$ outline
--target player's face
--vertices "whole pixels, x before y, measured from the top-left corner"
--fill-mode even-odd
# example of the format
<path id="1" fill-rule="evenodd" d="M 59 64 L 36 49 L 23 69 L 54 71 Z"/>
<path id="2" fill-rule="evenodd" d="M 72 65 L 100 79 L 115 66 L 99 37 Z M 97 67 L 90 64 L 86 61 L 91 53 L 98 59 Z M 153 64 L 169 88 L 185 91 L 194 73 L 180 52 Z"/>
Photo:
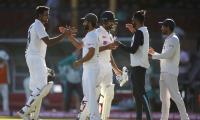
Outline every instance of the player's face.
<path id="1" fill-rule="evenodd" d="M 115 24 L 115 21 L 107 21 L 105 24 L 105 29 L 108 30 L 112 30 Z"/>
<path id="2" fill-rule="evenodd" d="M 165 36 L 168 32 L 166 31 L 168 31 L 168 27 L 167 27 L 163 25 L 161 27 L 161 31 Z"/>
<path id="3" fill-rule="evenodd" d="M 132 19 L 132 24 L 135 29 L 136 27 L 136 20 L 134 19 Z"/>
<path id="4" fill-rule="evenodd" d="M 84 20 L 83 25 L 84 30 L 87 31 L 89 30 L 89 22 L 86 20 Z"/>
<path id="5" fill-rule="evenodd" d="M 44 12 L 41 16 L 41 21 L 44 23 L 48 23 L 49 13 L 49 11 L 44 11 Z"/>

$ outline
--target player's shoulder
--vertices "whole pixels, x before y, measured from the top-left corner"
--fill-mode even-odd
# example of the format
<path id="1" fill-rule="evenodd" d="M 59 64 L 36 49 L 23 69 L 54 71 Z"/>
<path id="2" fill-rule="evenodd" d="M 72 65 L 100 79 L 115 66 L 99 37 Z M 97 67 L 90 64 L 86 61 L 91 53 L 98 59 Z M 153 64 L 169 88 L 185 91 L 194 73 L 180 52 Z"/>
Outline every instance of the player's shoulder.
<path id="1" fill-rule="evenodd" d="M 93 31 L 88 32 L 87 37 L 90 38 L 96 38 L 98 35 L 96 31 L 97 30 L 93 30 Z"/>
<path id="2" fill-rule="evenodd" d="M 169 41 L 173 43 L 179 43 L 179 39 L 177 35 L 174 33 L 173 33 L 170 38 Z"/>
<path id="3" fill-rule="evenodd" d="M 44 28 L 44 26 L 40 20 L 35 19 L 35 22 L 33 24 L 34 27 L 40 28 Z"/>

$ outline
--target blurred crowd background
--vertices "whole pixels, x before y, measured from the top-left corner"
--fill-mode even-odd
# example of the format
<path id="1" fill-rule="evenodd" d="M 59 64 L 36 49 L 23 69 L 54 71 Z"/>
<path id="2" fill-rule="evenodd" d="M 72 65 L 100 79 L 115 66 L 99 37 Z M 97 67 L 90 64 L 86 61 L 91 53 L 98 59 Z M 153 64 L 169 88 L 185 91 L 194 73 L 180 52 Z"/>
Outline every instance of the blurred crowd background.
<path id="1" fill-rule="evenodd" d="M 46 5 L 50 7 L 49 23 L 46 27 L 50 37 L 59 34 L 58 27 L 68 25 L 75 26 L 78 30 L 77 37 L 81 39 L 84 36 L 80 18 L 89 12 L 94 12 L 98 17 L 104 10 L 111 10 L 115 13 L 118 20 L 118 24 L 116 30 L 113 34 L 117 37 L 117 39 L 129 45 L 132 36 L 125 27 L 125 24 L 130 22 L 134 12 L 141 9 L 147 10 L 147 15 L 145 23 L 149 30 L 150 36 L 150 45 L 158 51 L 161 51 L 163 43 L 163 37 L 160 31 L 160 27 L 158 23 L 166 18 L 173 18 L 176 22 L 177 26 L 175 30 L 180 39 L 181 47 L 180 72 L 178 81 L 180 90 L 186 104 L 188 112 L 196 113 L 200 112 L 200 36 L 199 32 L 200 22 L 200 0 L 0 0 L 0 81 L 0 90 L 1 94 L 0 101 L 0 110 L 6 112 L 19 110 L 25 102 L 26 98 L 29 94 L 28 86 L 29 84 L 29 75 L 24 54 L 26 45 L 27 31 L 29 26 L 34 20 L 34 11 L 37 5 Z M 56 79 L 55 84 L 51 92 L 45 100 L 42 110 L 65 111 L 77 111 L 82 97 L 81 78 L 82 68 L 73 68 L 72 64 L 74 60 L 80 57 L 80 51 L 75 49 L 66 39 L 64 43 L 61 43 L 53 47 L 48 48 L 46 60 L 48 66 L 56 71 Z M 146 88 L 150 101 L 152 111 L 156 112 L 160 112 L 161 103 L 159 96 L 159 62 L 155 61 L 150 61 L 151 65 L 146 76 Z M 114 83 L 116 83 L 115 96 L 113 103 L 112 110 L 130 111 L 135 109 L 135 105 L 130 91 L 131 87 L 128 82 L 124 87 L 120 88 L 116 82 L 114 77 Z M 124 66 L 129 66 L 129 55 L 119 49 L 114 52 L 114 57 L 118 66 L 121 68 Z M 177 107 L 172 103 L 171 111 L 177 112 Z"/>

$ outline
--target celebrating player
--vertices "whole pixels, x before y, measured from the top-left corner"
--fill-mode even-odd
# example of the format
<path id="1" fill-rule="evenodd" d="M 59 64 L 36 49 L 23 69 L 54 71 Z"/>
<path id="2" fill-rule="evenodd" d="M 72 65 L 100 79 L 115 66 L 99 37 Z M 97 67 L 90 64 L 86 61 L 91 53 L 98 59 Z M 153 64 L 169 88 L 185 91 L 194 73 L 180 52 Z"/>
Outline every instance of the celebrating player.
<path id="1" fill-rule="evenodd" d="M 26 105 L 18 112 L 19 116 L 23 118 L 25 120 L 38 120 L 40 108 L 41 106 L 42 100 L 48 93 L 53 84 L 52 82 L 48 82 L 47 78 L 48 76 L 48 68 L 47 70 L 45 59 L 47 46 L 51 46 L 61 41 L 65 35 L 63 34 L 53 38 L 49 38 L 49 37 L 45 29 L 44 25 L 47 24 L 49 15 L 49 8 L 45 6 L 38 6 L 36 9 L 35 18 L 36 16 L 35 22 L 29 27 L 28 32 L 27 48 L 25 54 L 27 64 L 29 69 L 30 77 L 30 81 L 29 85 L 31 92 L 32 90 L 31 95 L 26 103 Z M 34 115 L 31 115 L 31 114 L 33 110 Z"/>
<path id="2" fill-rule="evenodd" d="M 136 103 L 136 111 L 137 109 L 136 116 L 136 120 L 142 120 L 142 116 L 143 106 L 146 112 L 147 120 L 152 120 L 151 115 L 148 103 L 147 97 L 145 91 L 145 77 L 146 69 L 150 66 L 149 63 L 148 57 L 149 41 L 149 35 L 148 30 L 146 26 L 144 26 L 145 17 L 145 13 L 147 13 L 143 10 L 140 11 L 137 11 L 134 15 L 132 19 L 132 23 L 130 24 L 126 24 L 126 26 L 129 30 L 131 32 L 134 34 L 132 40 L 131 47 L 123 45 L 123 44 L 117 41 L 115 41 L 116 46 L 117 45 L 123 50 L 129 53 L 130 53 L 131 63 L 131 78 L 133 86 L 133 91 Z"/>
<path id="3" fill-rule="evenodd" d="M 113 69 L 116 75 L 120 76 L 122 75 L 122 71 L 118 69 L 117 65 L 115 63 L 114 59 L 112 55 L 112 51 L 110 50 L 117 48 L 111 44 L 109 44 L 114 42 L 114 40 L 112 35 L 110 32 L 113 28 L 116 23 L 117 19 L 115 19 L 115 16 L 113 12 L 109 11 L 106 11 L 102 13 L 100 17 L 101 22 L 101 26 L 98 28 L 97 29 L 98 38 L 100 43 L 99 64 L 100 62 L 100 73 L 99 77 L 100 81 L 100 86 L 99 84 L 101 94 L 100 96 L 100 100 L 99 102 L 101 106 L 101 118 L 102 120 L 106 120 L 109 118 L 111 106 L 112 101 L 114 97 L 114 91 L 113 76 L 112 69 Z"/>
<path id="4" fill-rule="evenodd" d="M 82 101 L 81 109 L 79 117 L 80 120 L 86 120 L 87 116 L 89 116 L 90 120 L 100 120 L 100 115 L 98 111 L 97 96 L 97 89 L 96 87 L 98 82 L 99 68 L 98 56 L 99 54 L 99 46 L 98 37 L 96 33 L 96 27 L 98 20 L 97 16 L 96 15 L 92 13 L 88 13 L 83 19 L 82 17 L 84 29 L 87 33 L 83 39 L 81 40 L 83 41 L 78 41 L 73 35 L 73 29 L 69 27 L 60 29 L 61 33 L 62 32 L 65 30 L 67 31 L 66 35 L 68 39 L 76 48 L 83 49 L 83 54 L 82 52 L 83 57 L 75 62 L 74 65 L 76 66 L 80 66 L 82 63 L 83 65 L 83 72 L 82 81 L 84 97 Z M 89 108 L 84 112 L 82 112 L 82 108 Z"/>
<path id="5" fill-rule="evenodd" d="M 187 115 L 186 110 L 184 102 L 180 94 L 178 86 L 178 82 L 177 80 L 179 69 L 178 71 L 179 66 L 180 56 L 180 45 L 179 40 L 176 34 L 173 32 L 175 27 L 175 23 L 174 20 L 170 19 L 166 19 L 162 22 L 158 22 L 162 25 L 161 30 L 163 34 L 167 36 L 165 39 L 164 45 L 163 46 L 162 53 L 160 54 L 154 51 L 153 47 L 149 49 L 149 54 L 153 55 L 152 56 L 152 59 L 155 59 L 160 60 L 161 73 L 160 76 L 160 96 L 162 104 L 162 108 L 161 113 L 162 111 L 161 120 L 168 120 L 169 116 L 170 102 L 170 97 L 175 102 L 180 113 L 181 119 L 182 120 L 189 120 L 188 113 Z"/>

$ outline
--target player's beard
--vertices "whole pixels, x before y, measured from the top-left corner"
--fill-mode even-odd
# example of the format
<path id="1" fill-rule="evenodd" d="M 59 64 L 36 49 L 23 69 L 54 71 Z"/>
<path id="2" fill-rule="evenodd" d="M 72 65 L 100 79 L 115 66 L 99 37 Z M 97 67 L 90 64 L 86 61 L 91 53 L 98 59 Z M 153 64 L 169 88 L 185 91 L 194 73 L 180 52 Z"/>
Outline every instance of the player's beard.
<path id="1" fill-rule="evenodd" d="M 85 32 L 86 30 L 86 33 L 89 29 L 89 25 L 88 24 L 83 26 Z"/>

